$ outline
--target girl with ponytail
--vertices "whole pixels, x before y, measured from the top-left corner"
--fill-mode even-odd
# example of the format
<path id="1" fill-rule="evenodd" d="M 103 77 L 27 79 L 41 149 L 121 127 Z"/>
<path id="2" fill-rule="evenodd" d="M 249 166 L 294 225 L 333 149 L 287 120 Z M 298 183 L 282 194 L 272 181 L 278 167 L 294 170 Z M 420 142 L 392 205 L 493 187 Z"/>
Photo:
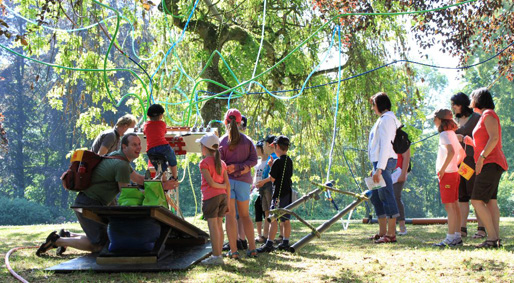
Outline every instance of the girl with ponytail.
<path id="1" fill-rule="evenodd" d="M 237 234 L 236 207 L 243 225 L 246 238 L 241 240 L 246 241 L 249 248 L 247 252 L 248 257 L 257 257 L 253 224 L 249 214 L 249 203 L 251 186 L 253 182 L 251 172 L 251 168 L 257 164 L 257 155 L 255 147 L 251 139 L 250 139 L 240 131 L 242 116 L 240 112 L 236 109 L 229 109 L 225 115 L 224 122 L 227 134 L 222 137 L 219 150 L 221 158 L 227 165 L 227 171 L 231 189 L 229 203 L 229 212 L 226 216 L 226 228 L 229 241 L 230 251 L 228 254 L 230 258 L 239 258 L 239 253 L 237 249 Z"/>
<path id="2" fill-rule="evenodd" d="M 222 226 L 223 218 L 229 210 L 228 205 L 228 200 L 230 197 L 230 187 L 226 164 L 222 161 L 218 150 L 220 142 L 218 137 L 213 134 L 208 134 L 197 140 L 201 144 L 202 154 L 204 158 L 199 165 L 201 171 L 202 179 L 201 192 L 202 190 L 202 210 L 204 218 L 208 221 L 208 225 L 209 229 L 212 246 L 212 256 L 202 261 L 201 264 L 206 265 L 224 265 L 221 255 L 224 238 L 224 234 Z"/>

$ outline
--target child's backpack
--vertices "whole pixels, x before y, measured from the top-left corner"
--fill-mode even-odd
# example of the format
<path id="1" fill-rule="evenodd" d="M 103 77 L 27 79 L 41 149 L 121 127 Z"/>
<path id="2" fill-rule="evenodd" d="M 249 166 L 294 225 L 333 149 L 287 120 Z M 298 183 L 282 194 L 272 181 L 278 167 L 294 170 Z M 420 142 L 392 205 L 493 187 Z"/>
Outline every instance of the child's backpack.
<path id="1" fill-rule="evenodd" d="M 392 143 L 394 151 L 398 154 L 402 154 L 406 152 L 409 148 L 411 144 L 408 134 L 404 131 L 401 129 L 405 126 L 401 125 L 396 131 L 396 135 L 394 140 Z"/>
<path id="2" fill-rule="evenodd" d="M 60 179 L 62 180 L 63 187 L 68 190 L 75 191 L 83 191 L 91 186 L 91 180 L 93 171 L 100 162 L 104 159 L 116 159 L 123 160 L 129 162 L 125 157 L 119 156 L 101 156 L 91 151 L 87 150 L 78 150 L 73 153 L 71 160 L 71 164 L 68 169 L 68 170 L 63 173 Z"/>

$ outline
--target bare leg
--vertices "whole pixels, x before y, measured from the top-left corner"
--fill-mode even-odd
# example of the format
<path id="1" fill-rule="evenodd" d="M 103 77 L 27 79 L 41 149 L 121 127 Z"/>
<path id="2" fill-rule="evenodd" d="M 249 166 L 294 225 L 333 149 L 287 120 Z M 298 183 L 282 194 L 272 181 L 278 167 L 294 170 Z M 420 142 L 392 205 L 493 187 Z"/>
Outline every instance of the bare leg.
<path id="1" fill-rule="evenodd" d="M 269 211 L 265 211 L 264 214 L 265 212 L 265 218 L 264 222 L 263 235 L 265 238 L 268 238 L 270 228 L 270 224 L 267 220 L 267 219 L 269 216 Z"/>
<path id="2" fill-rule="evenodd" d="M 224 241 L 223 221 L 223 218 L 219 217 L 217 219 L 218 226 L 217 224 L 218 230 L 217 232 L 219 236 L 218 242 L 219 240 L 218 245 L 220 248 L 220 256 L 221 254 L 221 253 Z"/>
<path id="3" fill-rule="evenodd" d="M 500 236 L 500 230 L 499 226 L 500 214 L 498 205 L 496 199 L 491 199 L 486 205 L 491 215 L 492 219 L 493 226 L 494 226 L 497 237 L 498 239 Z"/>
<path id="4" fill-rule="evenodd" d="M 241 216 L 241 214 L 238 220 L 237 218 L 238 230 L 238 239 L 243 240 L 247 239 L 246 238 L 246 234 L 244 229 L 244 225 Z"/>
<path id="5" fill-rule="evenodd" d="M 379 231 L 378 235 L 382 236 L 385 235 L 386 235 L 387 229 L 387 218 L 383 217 L 384 218 L 378 218 L 379 227 Z"/>
<path id="6" fill-rule="evenodd" d="M 493 217 L 490 210 L 483 201 L 479 200 L 471 200 L 471 202 L 477 214 L 483 222 L 486 229 L 487 235 L 487 239 L 493 241 L 498 239 L 498 235 L 496 231 L 495 224 L 492 219 Z M 492 207 L 495 204 L 491 204 Z M 491 208 L 492 211 L 495 208 Z M 496 208 L 497 206 L 497 201 L 496 203 Z"/>
<path id="7" fill-rule="evenodd" d="M 248 245 L 250 250 L 252 250 L 256 249 L 255 240 L 254 229 L 252 221 L 249 215 L 249 202 L 248 200 L 246 201 L 237 201 L 238 210 L 240 218 L 244 226 L 244 231 L 248 240 Z"/>
<path id="8" fill-rule="evenodd" d="M 271 222 L 269 231 L 268 240 L 270 241 L 274 241 L 276 234 L 278 230 L 278 225 L 276 220 L 272 222 Z"/>
<path id="9" fill-rule="evenodd" d="M 235 213 L 235 206 L 236 200 L 234 199 L 230 199 L 229 202 L 229 213 L 226 214 L 226 230 L 230 248 L 231 252 L 233 253 L 237 251 L 237 223 Z"/>
<path id="10" fill-rule="evenodd" d="M 405 220 L 402 220 L 398 221 L 400 227 L 400 231 L 403 232 L 405 232 L 406 231 Z"/>
<path id="11" fill-rule="evenodd" d="M 285 238 L 289 239 L 291 234 L 291 224 L 289 220 L 286 221 L 282 223 L 284 223 L 283 228 L 284 226 L 284 238 Z"/>
<path id="12" fill-rule="evenodd" d="M 55 243 L 56 246 L 60 246 L 71 247 L 80 250 L 93 252 L 97 252 L 101 250 L 103 246 L 95 245 L 91 244 L 91 243 L 87 237 L 83 236 L 78 236 L 80 237 L 63 237 L 58 239 Z"/>
<path id="13" fill-rule="evenodd" d="M 456 202 L 452 203 L 449 203 L 445 204 L 445 208 L 447 212 L 448 216 L 448 234 L 455 234 L 455 232 L 460 232 L 460 227 L 461 223 L 460 218 L 459 204 Z"/>
<path id="14" fill-rule="evenodd" d="M 392 237 L 396 235 L 396 218 L 389 218 L 387 219 L 387 223 L 388 229 L 386 235 Z"/>
<path id="15" fill-rule="evenodd" d="M 467 221 L 469 214 L 469 202 L 459 202 L 458 204 L 460 209 L 461 221 L 461 222 L 460 226 L 464 228 L 468 227 L 467 226 Z"/>
<path id="16" fill-rule="evenodd" d="M 260 222 L 256 222 L 256 226 L 258 235 L 261 236 L 262 236 L 262 221 L 258 221 Z"/>
<path id="17" fill-rule="evenodd" d="M 219 227 L 218 229 L 217 225 L 218 227 L 218 218 L 210 218 L 208 219 L 207 219 L 209 231 L 211 239 L 212 251 L 213 256 L 220 256 L 221 254 L 221 250 L 222 246 L 218 244 L 220 243 Z"/>

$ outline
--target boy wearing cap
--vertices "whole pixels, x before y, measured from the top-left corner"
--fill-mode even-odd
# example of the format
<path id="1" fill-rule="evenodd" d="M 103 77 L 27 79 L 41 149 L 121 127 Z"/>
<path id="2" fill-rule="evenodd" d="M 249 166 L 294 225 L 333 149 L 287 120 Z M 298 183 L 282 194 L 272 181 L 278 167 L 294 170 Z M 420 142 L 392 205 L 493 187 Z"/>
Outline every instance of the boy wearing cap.
<path id="1" fill-rule="evenodd" d="M 147 141 L 147 154 L 157 154 L 165 156 L 167 161 L 167 165 L 171 167 L 172 177 L 174 180 L 178 180 L 177 166 L 177 162 L 176 157 L 174 151 L 169 144 L 165 138 L 165 135 L 167 131 L 166 123 L 161 119 L 163 119 L 164 109 L 161 105 L 157 104 L 153 104 L 148 108 L 147 115 L 150 120 L 145 123 L 143 127 L 143 131 L 146 137 Z M 167 168 L 163 168 L 164 172 Z M 155 166 L 157 164 L 152 164 Z"/>
<path id="2" fill-rule="evenodd" d="M 287 154 L 290 143 L 289 138 L 282 135 L 277 137 L 276 137 L 272 145 L 276 154 L 279 158 L 275 160 L 271 159 L 272 164 L 270 173 L 270 177 L 273 185 L 272 204 L 271 209 L 279 208 L 283 208 L 292 203 L 292 182 L 293 166 L 291 158 Z M 282 215 L 279 220 L 284 223 L 284 237 L 282 242 L 278 247 L 279 250 L 289 250 L 289 239 L 291 232 L 290 215 Z M 256 250 L 260 253 L 274 251 L 273 243 L 278 227 L 276 220 L 271 223 L 270 231 L 267 242 L 262 247 Z"/>
<path id="3" fill-rule="evenodd" d="M 266 218 L 269 216 L 269 212 L 271 205 L 273 188 L 271 178 L 268 176 L 271 170 L 270 161 L 278 158 L 274 151 L 273 144 L 275 139 L 275 135 L 269 135 L 264 138 L 263 144 L 263 155 L 266 156 L 266 159 L 262 159 L 264 166 L 261 180 L 256 182 L 256 186 L 259 190 L 259 194 L 261 198 L 262 210 L 264 211 Z M 268 239 L 268 231 L 269 230 L 265 229 L 263 235 L 264 238 Z"/>

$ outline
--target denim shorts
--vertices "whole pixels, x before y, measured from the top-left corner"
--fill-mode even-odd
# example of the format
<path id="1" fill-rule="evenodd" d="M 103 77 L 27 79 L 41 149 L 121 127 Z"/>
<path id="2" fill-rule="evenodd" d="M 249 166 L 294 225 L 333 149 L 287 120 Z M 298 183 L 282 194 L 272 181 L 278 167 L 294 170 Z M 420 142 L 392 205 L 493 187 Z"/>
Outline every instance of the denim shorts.
<path id="1" fill-rule="evenodd" d="M 247 201 L 251 198 L 250 197 L 251 184 L 249 183 L 244 182 L 230 179 L 229 182 L 230 182 L 231 190 L 231 194 L 230 198 L 235 200 L 238 201 Z"/>
<path id="2" fill-rule="evenodd" d="M 396 168 L 397 163 L 397 159 L 390 158 L 387 163 L 385 170 L 382 170 L 382 176 L 386 184 L 386 186 L 372 191 L 372 195 L 370 200 L 373 205 L 375 209 L 376 214 L 378 218 L 382 218 L 387 217 L 392 218 L 396 218 L 399 216 L 399 212 L 394 193 L 393 185 L 391 175 L 392 171 Z M 373 162 L 373 167 L 375 170 L 378 162 Z"/>
<path id="3" fill-rule="evenodd" d="M 174 151 L 169 144 L 163 144 L 165 145 L 161 145 L 150 148 L 147 153 L 150 154 L 157 154 L 165 156 L 165 157 L 167 161 L 167 165 L 168 167 L 172 167 L 177 166 L 177 161 L 176 156 Z M 157 165 L 155 164 L 151 164 L 155 167 Z"/>

